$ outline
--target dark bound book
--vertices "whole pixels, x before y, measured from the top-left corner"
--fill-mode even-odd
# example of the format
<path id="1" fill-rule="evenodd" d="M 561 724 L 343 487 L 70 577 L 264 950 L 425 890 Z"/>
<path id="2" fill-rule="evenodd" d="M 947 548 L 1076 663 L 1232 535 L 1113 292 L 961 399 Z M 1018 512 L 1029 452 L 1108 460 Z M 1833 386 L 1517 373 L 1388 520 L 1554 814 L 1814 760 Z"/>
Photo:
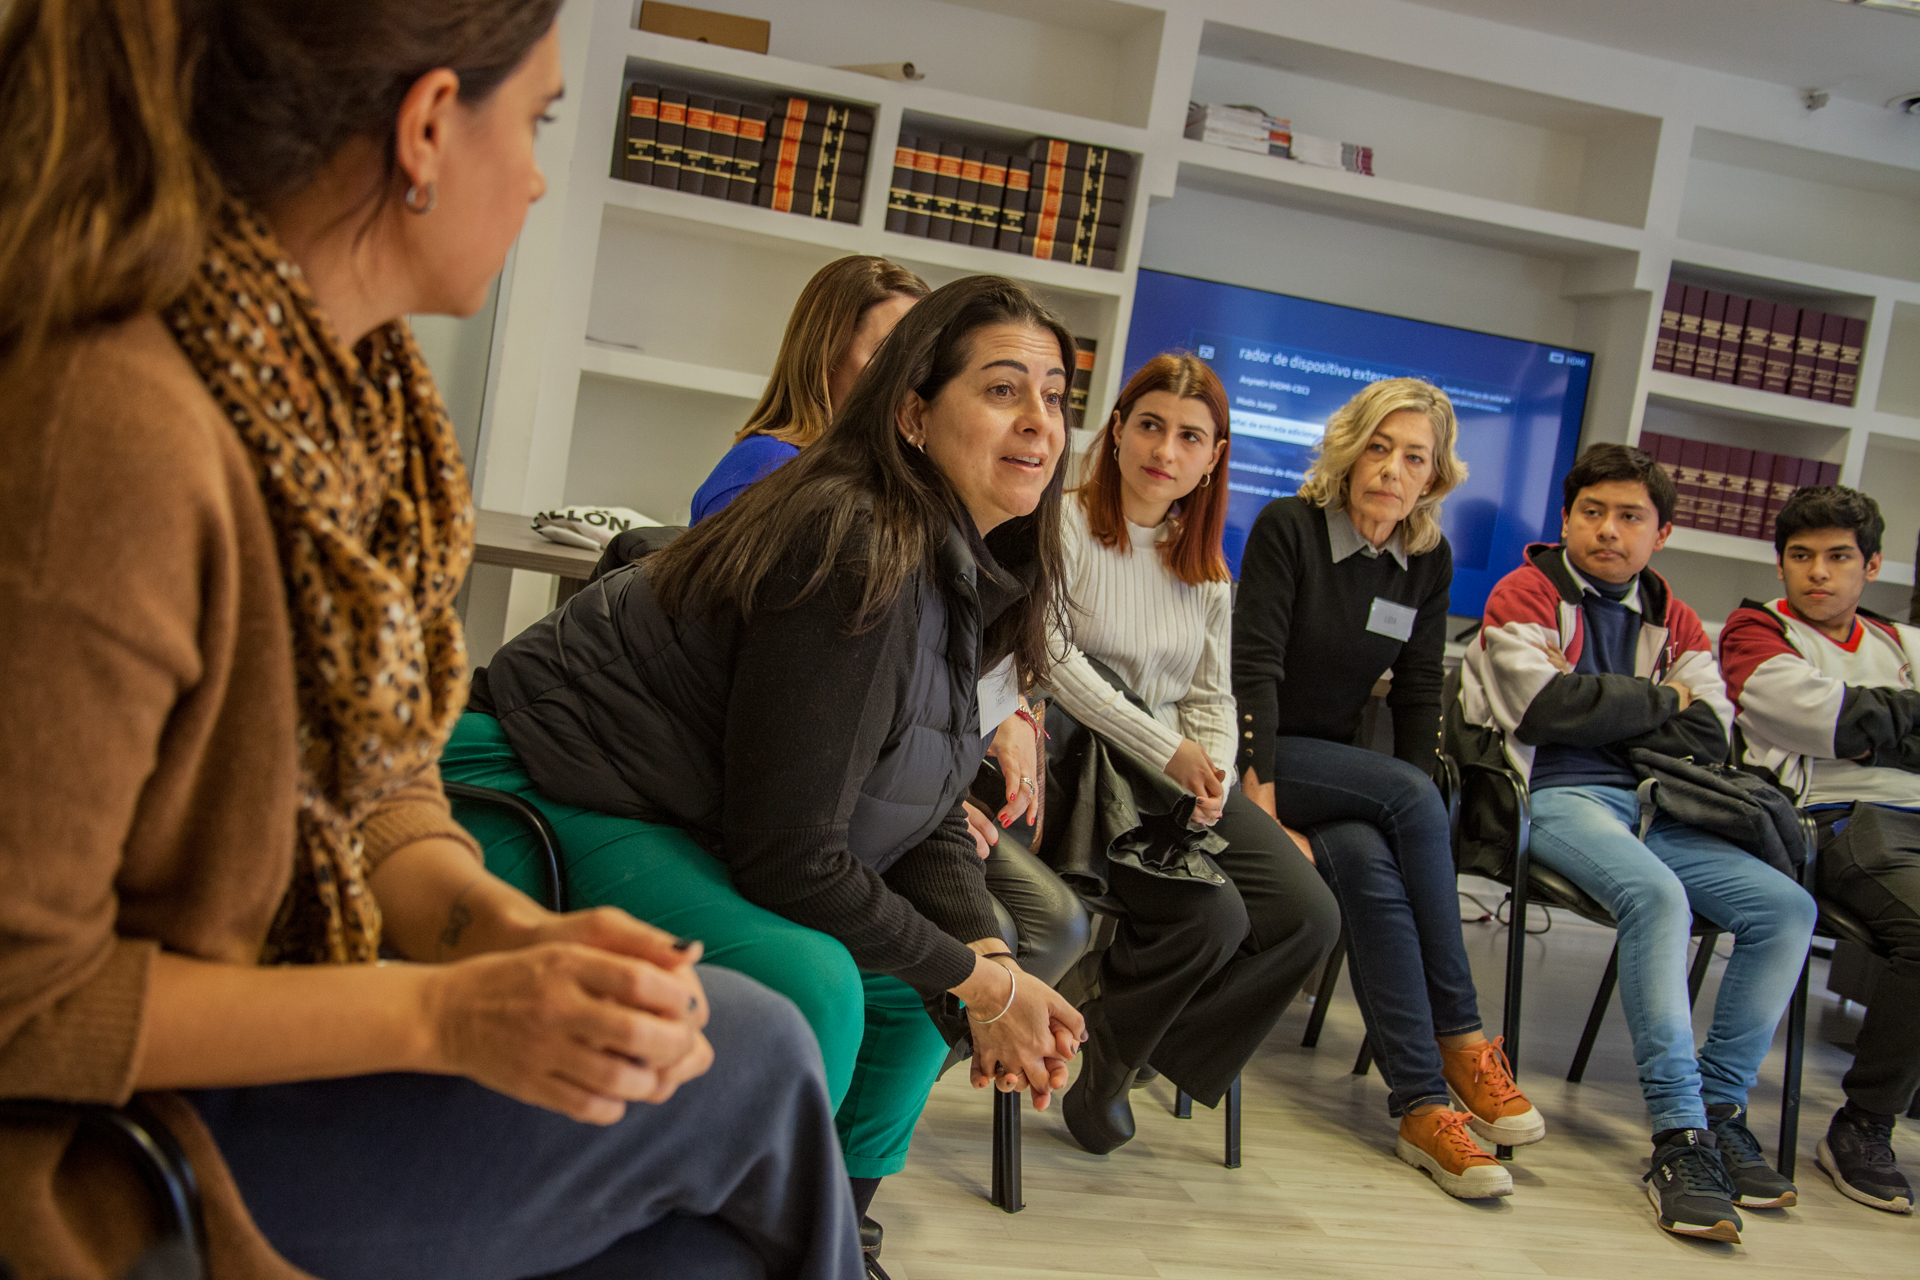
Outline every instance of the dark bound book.
<path id="1" fill-rule="evenodd" d="M 681 167 L 686 162 L 685 136 L 688 96 L 685 92 L 663 87 L 660 92 L 657 131 L 658 143 L 652 166 L 652 185 L 672 189 L 679 188 Z"/>
<path id="2" fill-rule="evenodd" d="M 1817 462 L 1816 466 L 1817 470 L 1814 483 L 1822 487 L 1837 485 L 1840 479 L 1841 467 L 1838 463 Z"/>
<path id="3" fill-rule="evenodd" d="M 1717 369 L 1722 328 L 1726 312 L 1727 295 L 1721 291 L 1707 290 L 1704 294 L 1699 334 L 1692 376 L 1706 380 L 1713 380 Z"/>
<path id="4" fill-rule="evenodd" d="M 707 176 L 704 194 L 712 198 L 731 199 L 737 145 L 741 122 L 740 103 L 717 99 L 713 110 L 709 150 L 712 164 Z"/>
<path id="5" fill-rule="evenodd" d="M 656 85 L 636 83 L 629 88 L 623 138 L 623 167 L 621 175 L 626 181 L 650 185 L 652 178 L 653 152 L 657 142 L 660 89 Z"/>
<path id="6" fill-rule="evenodd" d="M 1702 310 L 1705 298 L 1705 290 L 1695 286 L 1684 286 L 1682 306 L 1676 337 L 1673 372 L 1689 376 L 1693 373 L 1699 344 Z"/>
<path id="7" fill-rule="evenodd" d="M 734 160 L 729 176 L 728 200 L 752 204 L 764 155 L 769 109 L 755 104 L 741 104 L 739 108 L 739 124 L 735 141 Z"/>
<path id="8" fill-rule="evenodd" d="M 1855 403 L 1867 321 L 1863 319 L 1846 318 L 1836 367 L 1834 401 L 1838 404 L 1851 405 Z"/>
<path id="9" fill-rule="evenodd" d="M 886 230 L 907 234 L 908 219 L 915 209 L 915 196 L 912 189 L 913 154 L 917 146 L 916 138 L 903 134 L 898 139 L 895 150 L 885 225 Z"/>
<path id="10" fill-rule="evenodd" d="M 1840 349 L 1846 323 L 1845 317 L 1828 313 L 1823 319 L 1822 328 L 1819 336 L 1812 390 L 1812 399 L 1831 403 L 1835 398 L 1835 386 Z"/>
<path id="11" fill-rule="evenodd" d="M 984 149 L 973 146 L 963 146 L 955 198 L 954 227 L 951 238 L 954 243 L 970 245 L 981 220 L 980 194 L 981 180 L 984 167 Z"/>
<path id="12" fill-rule="evenodd" d="M 1675 350 L 1681 306 L 1684 299 L 1685 287 L 1678 283 L 1669 281 L 1661 310 L 1652 367 L 1660 371 L 1673 371 Z"/>
<path id="13" fill-rule="evenodd" d="M 1777 515 L 1798 484 L 1802 460 L 1793 456 L 1781 454 L 1774 457 L 1771 480 L 1762 517 L 1762 536 L 1771 539 Z"/>
<path id="14" fill-rule="evenodd" d="M 681 191 L 704 195 L 707 178 L 713 171 L 711 136 L 715 101 L 710 95 L 688 94 L 684 138 L 685 156 L 680 169 L 678 187 Z"/>
<path id="15" fill-rule="evenodd" d="M 964 146 L 956 142 L 940 142 L 938 146 L 937 164 L 928 237 L 938 241 L 950 241 L 957 238 L 964 243 L 970 243 L 970 226 L 959 222 L 957 205 Z"/>
<path id="16" fill-rule="evenodd" d="M 1744 337 L 1748 300 L 1740 297 L 1728 296 L 1724 315 L 1714 380 L 1726 384 L 1732 384 L 1736 381 L 1739 353 Z"/>
<path id="17" fill-rule="evenodd" d="M 1745 523 L 1752 456 L 1752 450 L 1735 446 L 1728 449 L 1724 470 L 1725 480 L 1721 496 L 1718 523 L 1718 532 L 1732 536 L 1739 536 Z"/>
<path id="18" fill-rule="evenodd" d="M 1689 527 L 1700 527 L 1703 499 L 1701 490 L 1707 446 L 1701 441 L 1681 440 L 1679 465 L 1674 476 L 1677 492 L 1676 523 Z"/>
<path id="19" fill-rule="evenodd" d="M 978 200 L 980 216 L 972 228 L 971 243 L 974 247 L 995 248 L 1006 194 L 1008 157 L 1004 153 L 984 151 L 982 158 Z"/>
<path id="20" fill-rule="evenodd" d="M 1755 300 L 1749 302 L 1739 353 L 1736 380 L 1737 385 L 1754 389 L 1763 387 L 1766 358 L 1775 303 Z"/>
<path id="21" fill-rule="evenodd" d="M 1818 360 L 1819 340 L 1826 313 L 1804 308 L 1800 313 L 1798 329 L 1793 348 L 1793 361 L 1789 376 L 1788 395 L 1811 399 L 1815 366 Z"/>
<path id="22" fill-rule="evenodd" d="M 1030 220 L 1026 207 L 1031 189 L 1031 161 L 1024 157 L 1009 157 L 1007 173 L 1007 189 L 999 221 L 995 247 L 1000 251 L 1019 252 L 1019 243 L 1026 233 Z"/>
<path id="23" fill-rule="evenodd" d="M 1704 531 L 1719 532 L 1727 492 L 1729 445 L 1709 443 L 1705 448 L 1699 482 L 1696 527 Z"/>
<path id="24" fill-rule="evenodd" d="M 1073 372 L 1070 380 L 1067 416 L 1067 425 L 1075 430 L 1084 426 L 1089 400 L 1098 344 L 1094 339 L 1075 336 L 1076 351 Z"/>
<path id="25" fill-rule="evenodd" d="M 938 142 L 932 139 L 920 138 L 914 151 L 912 187 L 917 199 L 917 206 L 908 219 L 908 234 L 929 238 L 935 199 L 934 192 L 938 177 L 939 159 Z"/>
<path id="26" fill-rule="evenodd" d="M 1750 538 L 1771 538 L 1771 525 L 1766 523 L 1766 514 L 1771 497 L 1772 478 L 1777 459 L 1775 454 L 1756 450 L 1752 453 L 1748 474 L 1746 502 L 1739 536 Z"/>
<path id="27" fill-rule="evenodd" d="M 1789 389 L 1795 342 L 1801 309 L 1783 304 L 1777 304 L 1774 309 L 1763 377 L 1762 390 L 1778 394 L 1787 394 Z"/>

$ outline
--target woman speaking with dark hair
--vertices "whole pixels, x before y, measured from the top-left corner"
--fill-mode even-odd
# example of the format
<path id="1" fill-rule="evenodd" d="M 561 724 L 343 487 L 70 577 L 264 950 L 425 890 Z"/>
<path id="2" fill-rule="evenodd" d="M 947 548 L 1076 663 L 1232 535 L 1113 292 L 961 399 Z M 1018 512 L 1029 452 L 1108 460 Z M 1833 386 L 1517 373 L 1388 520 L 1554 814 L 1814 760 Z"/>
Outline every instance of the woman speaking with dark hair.
<path id="1" fill-rule="evenodd" d="M 1233 683 L 1240 713 L 1239 766 L 1246 794 L 1281 821 L 1308 834 L 1316 864 L 1339 900 L 1348 933 L 1354 990 L 1400 1125 L 1396 1153 L 1457 1198 L 1510 1195 L 1510 1175 L 1474 1142 L 1469 1127 L 1497 1145 L 1522 1145 L 1544 1138 L 1545 1123 L 1514 1083 L 1500 1046 L 1484 1037 L 1461 933 L 1447 815 L 1432 777 L 1439 729 L 1443 650 L 1452 565 L 1437 513 L 1444 497 L 1466 478 L 1453 407 L 1445 392 L 1421 380 L 1399 377 L 1370 384 L 1331 417 L 1313 467 L 1296 495 L 1271 501 L 1260 514 L 1247 542 L 1233 628 Z M 1391 757 L 1355 746 L 1367 700 L 1380 674 L 1390 672 L 1394 751 Z"/>
<path id="2" fill-rule="evenodd" d="M 1134 1136 L 1128 1093 L 1138 1069 L 1150 1064 L 1207 1106 L 1217 1102 L 1338 936 L 1338 907 L 1289 833 L 1229 785 L 1224 768 L 1234 755 L 1234 712 L 1229 680 L 1230 587 L 1222 545 L 1230 442 L 1227 399 L 1215 373 L 1194 355 L 1170 352 L 1151 359 L 1130 379 L 1091 449 L 1092 473 L 1067 501 L 1064 523 L 1071 646 L 1051 677 L 1055 704 L 1080 725 L 1154 766 L 1195 797 L 1194 818 L 1225 841 L 1204 876 L 1156 874 L 1145 862 L 1108 861 L 1103 869 L 1109 895 L 1125 908 L 1115 941 L 1101 960 L 1100 997 L 1085 1007 L 1089 1036 L 1083 1070 L 1062 1107 L 1075 1140 L 1097 1154 L 1114 1149 Z M 1102 663 L 1125 688 L 1118 688 L 1088 660 Z"/>
<path id="3" fill-rule="evenodd" d="M 696 491 L 691 504 L 691 522 L 697 524 L 721 510 L 748 487 L 814 444 L 826 432 L 836 405 L 844 403 L 855 381 L 901 316 L 930 291 L 921 277 L 883 257 L 852 254 L 825 265 L 809 280 L 795 303 L 764 393 L 730 449 Z"/>
<path id="4" fill-rule="evenodd" d="M 155 1209 L 138 1171 L 78 1124 L 71 1104 L 134 1105 L 185 1149 L 203 1195 L 204 1262 L 214 1277 L 409 1276 L 489 1280 L 669 1272 L 841 1280 L 859 1273 L 858 1244 L 812 1038 L 789 1004 L 738 974 L 694 966 L 699 948 L 614 910 L 553 914 L 483 870 L 476 845 L 451 818 L 434 763 L 468 688 L 455 596 L 472 554 L 472 504 L 451 425 L 403 316 L 476 311 L 543 183 L 533 139 L 561 90 L 557 0 L 250 0 L 242 5 L 14 0 L 0 24 L 0 227 L 0 401 L 7 409 L 0 565 L 0 730 L 0 979 L 0 1270 L 31 1277 L 195 1273 L 195 1240 L 135 1265 Z"/>
<path id="5" fill-rule="evenodd" d="M 577 893 L 637 910 L 662 927 L 704 940 L 715 963 L 739 966 L 796 1000 L 817 1031 L 836 1092 L 845 1159 L 863 1213 L 880 1177 L 898 1170 L 947 1046 L 924 1005 L 949 993 L 964 1002 L 974 1049 L 973 1082 L 1032 1091 L 1038 1108 L 1061 1086 L 1084 1026 L 1080 1015 L 1015 961 L 1002 939 L 960 804 L 992 729 L 1050 665 L 1047 640 L 1059 596 L 1064 400 L 1074 347 L 1065 327 L 1013 281 L 974 276 L 937 291 L 908 311 L 875 356 L 822 439 L 668 547 L 605 575 L 501 649 L 482 676 L 448 758 L 450 775 L 519 791 L 554 816 Z"/>

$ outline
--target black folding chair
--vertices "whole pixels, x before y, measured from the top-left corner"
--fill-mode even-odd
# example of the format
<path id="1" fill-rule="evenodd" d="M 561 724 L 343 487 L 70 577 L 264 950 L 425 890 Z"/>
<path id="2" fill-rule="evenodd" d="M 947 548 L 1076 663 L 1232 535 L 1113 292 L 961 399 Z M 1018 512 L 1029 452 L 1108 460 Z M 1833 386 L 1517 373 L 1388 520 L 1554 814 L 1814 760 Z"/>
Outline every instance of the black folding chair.
<path id="1" fill-rule="evenodd" d="M 544 814 L 532 803 L 515 794 L 489 787 L 443 780 L 443 787 L 457 818 L 464 807 L 478 806 L 506 814 L 517 820 L 534 842 L 534 849 L 543 884 L 542 903 L 553 911 L 568 911 L 568 892 L 557 834 Z"/>

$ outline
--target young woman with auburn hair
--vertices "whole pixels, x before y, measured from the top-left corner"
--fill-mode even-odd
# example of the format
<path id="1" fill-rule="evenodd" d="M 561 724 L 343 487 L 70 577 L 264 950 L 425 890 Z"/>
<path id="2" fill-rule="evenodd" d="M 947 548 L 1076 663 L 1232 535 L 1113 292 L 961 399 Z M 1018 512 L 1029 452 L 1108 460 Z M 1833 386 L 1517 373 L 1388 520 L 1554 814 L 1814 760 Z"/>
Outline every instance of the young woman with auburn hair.
<path id="1" fill-rule="evenodd" d="M 204 1264 L 214 1278 L 411 1276 L 484 1280 L 636 1274 L 643 1265 L 725 1276 L 857 1277 L 858 1242 L 817 1051 L 793 1007 L 744 977 L 695 964 L 701 948 L 612 909 L 557 915 L 483 870 L 476 843 L 452 820 L 435 764 L 469 689 L 455 597 L 472 556 L 472 502 L 450 421 L 403 316 L 476 311 L 543 183 L 534 135 L 562 89 L 556 0 L 254 0 L 238 3 L 13 0 L 0 32 L 0 404 L 6 404 L 7 465 L 0 468 L 0 682 L 0 884 L 0 1271 L 85 1278 L 195 1271 L 195 1241 L 142 1259 L 155 1209 L 140 1173 L 78 1125 L 70 1104 L 136 1105 L 190 1157 L 204 1200 Z"/>
<path id="2" fill-rule="evenodd" d="M 730 449 L 695 493 L 690 518 L 695 525 L 724 508 L 749 486 L 793 458 L 824 435 L 835 410 L 902 315 L 930 291 L 920 276 L 880 256 L 851 255 L 827 264 L 810 279 L 794 305 L 766 390 Z"/>
<path id="3" fill-rule="evenodd" d="M 1290 834 L 1232 788 L 1224 770 L 1234 756 L 1234 710 L 1229 681 L 1230 581 L 1222 546 L 1230 443 L 1227 398 L 1214 371 L 1190 353 L 1166 353 L 1153 358 L 1130 379 L 1091 449 L 1091 472 L 1067 504 L 1063 522 L 1071 643 L 1051 678 L 1055 706 L 1100 738 L 1159 768 L 1195 798 L 1194 819 L 1223 838 L 1226 848 L 1213 855 L 1220 881 L 1170 878 L 1113 860 L 1106 868 L 1108 894 L 1126 907 L 1116 940 L 1101 962 L 1100 997 L 1087 1006 L 1087 1063 L 1062 1108 L 1075 1139 L 1095 1153 L 1112 1150 L 1134 1135 L 1128 1092 L 1140 1068 L 1151 1065 L 1204 1104 L 1216 1103 L 1338 936 L 1337 906 Z M 1104 664 L 1125 687 L 1119 689 L 1088 660 Z"/>

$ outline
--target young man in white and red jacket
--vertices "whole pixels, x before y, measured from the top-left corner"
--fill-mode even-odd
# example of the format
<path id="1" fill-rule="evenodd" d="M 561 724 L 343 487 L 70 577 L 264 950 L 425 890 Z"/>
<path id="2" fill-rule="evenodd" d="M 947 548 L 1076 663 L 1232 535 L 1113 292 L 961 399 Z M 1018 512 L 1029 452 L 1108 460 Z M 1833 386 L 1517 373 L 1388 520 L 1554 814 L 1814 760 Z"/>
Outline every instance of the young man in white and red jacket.
<path id="1" fill-rule="evenodd" d="M 1920 693 L 1915 680 L 1920 632 L 1859 608 L 1865 586 L 1880 574 L 1884 520 L 1873 498 L 1845 487 L 1798 489 L 1779 514 L 1773 536 L 1786 597 L 1766 604 L 1748 601 L 1726 621 L 1719 647 L 1750 764 L 1766 767 L 1815 817 L 1819 839 L 1815 871 L 1817 891 L 1865 921 L 1889 955 L 1888 970 L 1877 982 L 1843 1086 L 1848 1097 L 1818 1148 L 1819 1163 L 1845 1195 L 1873 1207 L 1902 1214 L 1913 1211 L 1912 1187 L 1898 1169 L 1890 1140 L 1894 1122 L 1920 1088 Z"/>
<path id="2" fill-rule="evenodd" d="M 1716 763 L 1727 759 L 1733 712 L 1700 619 L 1647 564 L 1670 533 L 1675 494 L 1672 479 L 1643 451 L 1605 443 L 1587 449 L 1564 481 L 1563 543 L 1529 547 L 1525 563 L 1493 588 L 1479 637 L 1466 656 L 1461 698 L 1465 720 L 1496 733 L 1532 793 L 1532 856 L 1598 900 L 1618 921 L 1619 989 L 1654 1135 L 1648 1190 L 1662 1228 L 1677 1234 L 1737 1242 L 1742 1223 L 1734 1205 L 1767 1209 L 1796 1203 L 1794 1184 L 1768 1166 L 1744 1120 L 1746 1101 L 1804 963 L 1815 915 L 1812 900 L 1792 879 L 1718 837 L 1660 815 L 1642 835 L 1630 750 L 1635 747 Z M 1711 1032 L 1696 1054 L 1687 981 L 1689 933 L 1695 911 L 1733 935 L 1736 944 L 1717 998 Z"/>

